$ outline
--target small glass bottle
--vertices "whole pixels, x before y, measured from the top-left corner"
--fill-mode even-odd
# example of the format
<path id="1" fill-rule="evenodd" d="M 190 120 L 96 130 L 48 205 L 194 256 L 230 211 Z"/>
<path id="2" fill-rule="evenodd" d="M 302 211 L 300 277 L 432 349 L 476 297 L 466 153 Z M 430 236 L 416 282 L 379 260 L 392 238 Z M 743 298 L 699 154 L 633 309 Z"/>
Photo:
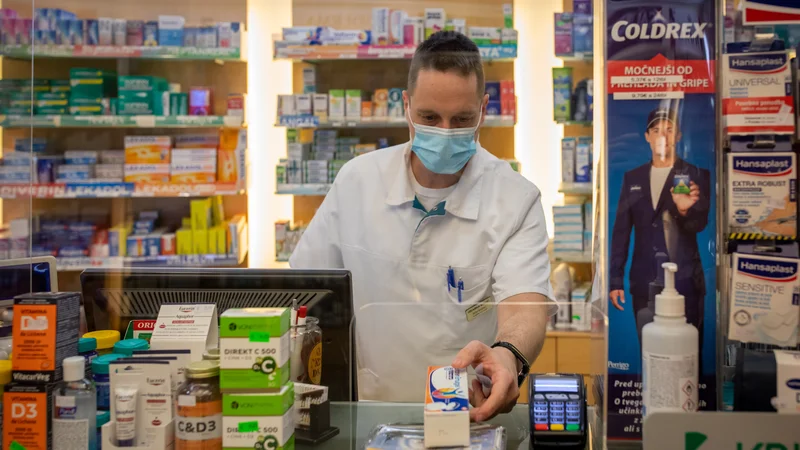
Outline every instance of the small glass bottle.
<path id="1" fill-rule="evenodd" d="M 83 356 L 75 356 L 64 359 L 63 364 L 63 380 L 56 385 L 53 392 L 53 415 L 52 420 L 53 450 L 71 450 L 79 447 L 95 450 L 97 445 L 96 420 L 96 393 L 94 384 L 84 377 L 84 368 L 85 360 Z"/>
<path id="2" fill-rule="evenodd" d="M 178 404 L 175 425 L 175 450 L 220 450 L 222 446 L 222 396 L 219 385 L 219 365 L 217 361 L 204 360 L 191 363 L 186 369 L 185 374 L 186 380 L 178 389 Z"/>
<path id="3" fill-rule="evenodd" d="M 307 315 L 306 307 L 304 306 L 299 309 L 297 316 L 297 324 L 291 327 L 291 338 L 293 343 L 290 366 L 292 381 L 310 384 L 320 384 L 322 367 L 322 332 L 317 318 Z"/>

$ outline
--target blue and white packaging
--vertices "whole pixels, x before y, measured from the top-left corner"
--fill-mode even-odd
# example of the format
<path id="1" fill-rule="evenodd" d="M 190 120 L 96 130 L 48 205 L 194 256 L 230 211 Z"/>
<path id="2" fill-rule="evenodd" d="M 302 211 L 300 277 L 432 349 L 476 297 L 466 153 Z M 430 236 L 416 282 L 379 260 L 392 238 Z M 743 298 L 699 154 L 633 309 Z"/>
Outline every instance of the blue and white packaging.
<path id="1" fill-rule="evenodd" d="M 593 163 L 592 158 L 592 138 L 588 137 L 579 137 L 577 141 L 575 159 L 575 182 L 582 183 L 590 183 L 592 180 L 592 167 Z"/>
<path id="2" fill-rule="evenodd" d="M 64 160 L 65 164 L 70 165 L 90 165 L 97 164 L 98 160 L 98 151 L 71 150 L 64 151 Z"/>
<path id="3" fill-rule="evenodd" d="M 125 235 L 124 229 L 116 227 L 108 229 L 109 256 L 126 256 L 122 250 L 124 248 L 122 240 L 128 238 Z"/>
<path id="4" fill-rule="evenodd" d="M 100 45 L 99 19 L 87 19 L 84 21 L 85 45 Z"/>
<path id="5" fill-rule="evenodd" d="M 217 47 L 222 48 L 240 48 L 241 44 L 242 24 L 239 22 L 217 22 Z"/>
<path id="6" fill-rule="evenodd" d="M 114 44 L 113 37 L 114 19 L 110 18 L 104 18 L 102 17 L 97 19 L 98 25 L 98 41 L 97 45 L 109 46 Z"/>
<path id="7" fill-rule="evenodd" d="M 157 31 L 158 37 L 157 36 L 158 45 L 163 46 L 180 46 L 184 45 L 184 31 L 185 19 L 183 16 L 167 15 L 158 15 Z"/>
<path id="8" fill-rule="evenodd" d="M 55 38 L 56 44 L 63 45 L 71 45 L 72 21 L 69 19 L 59 20 L 56 24 L 55 32 L 56 32 Z"/>
<path id="9" fill-rule="evenodd" d="M 573 12 L 577 14 L 585 14 L 592 15 L 592 0 L 573 0 Z"/>
<path id="10" fill-rule="evenodd" d="M 14 150 L 21 152 L 29 152 L 38 153 L 46 151 L 47 139 L 45 138 L 14 138 Z"/>
<path id="11" fill-rule="evenodd" d="M 90 165 L 61 165 L 56 168 L 56 182 L 83 181 L 93 178 L 93 167 Z"/>
<path id="12" fill-rule="evenodd" d="M 299 26 L 295 27 L 286 27 L 282 28 L 282 41 L 290 43 L 300 44 L 309 42 L 316 38 L 318 27 L 314 26 Z"/>
<path id="13" fill-rule="evenodd" d="M 369 45 L 371 41 L 371 30 L 336 30 L 328 27 L 327 30 L 320 34 L 320 41 L 324 44 L 347 45 Z"/>
<path id="14" fill-rule="evenodd" d="M 20 166 L 0 166 L 0 183 L 8 184 L 23 183 L 27 183 L 31 181 L 31 171 L 30 167 Z"/>
<path id="15" fill-rule="evenodd" d="M 184 27 L 184 33 L 183 46 L 192 48 L 198 46 L 198 41 L 199 29 L 196 27 Z"/>
<path id="16" fill-rule="evenodd" d="M 487 81 L 485 84 L 485 93 L 489 95 L 489 101 L 497 101 L 497 102 L 501 101 L 501 83 L 498 81 Z"/>
<path id="17" fill-rule="evenodd" d="M 148 21 L 144 23 L 143 34 L 143 42 L 145 46 L 159 46 L 159 21 Z"/>
<path id="18" fill-rule="evenodd" d="M 787 347 L 794 347 L 798 342 L 798 321 L 800 317 L 800 283 L 798 283 L 798 272 L 800 268 L 800 260 L 756 255 L 734 254 L 731 282 L 728 339 L 747 343 L 754 343 Z"/>
<path id="19" fill-rule="evenodd" d="M 564 183 L 574 183 L 576 180 L 576 152 L 577 140 L 574 138 L 564 138 L 561 142 L 561 181 Z"/>
<path id="20" fill-rule="evenodd" d="M 754 233 L 768 237 L 775 236 L 794 236 L 796 232 L 796 185 L 797 181 L 796 156 L 793 152 L 780 152 L 776 153 L 728 153 L 728 220 L 731 233 Z"/>
<path id="21" fill-rule="evenodd" d="M 84 34 L 85 30 L 84 29 L 85 21 L 78 19 L 69 20 L 70 26 L 69 44 L 74 45 L 84 45 L 85 43 Z"/>
<path id="22" fill-rule="evenodd" d="M 581 14 L 575 13 L 573 16 L 573 52 L 578 53 L 589 54 L 593 53 L 593 16 L 589 14 Z"/>
<path id="23" fill-rule="evenodd" d="M 57 165 L 63 162 L 63 157 L 52 155 L 36 155 L 36 178 L 35 182 L 41 184 L 48 184 L 56 182 L 56 169 Z"/>
<path id="24" fill-rule="evenodd" d="M 0 162 L 3 166 L 23 166 L 29 168 L 34 158 L 32 153 L 28 152 L 11 151 L 3 153 L 2 158 Z"/>
<path id="25" fill-rule="evenodd" d="M 490 101 L 487 103 L 486 112 L 486 116 L 497 116 L 501 115 L 502 109 L 501 102 L 497 101 Z"/>
<path id="26" fill-rule="evenodd" d="M 426 448 L 435 447 L 468 447 L 470 443 L 469 398 L 469 383 L 466 369 L 455 369 L 450 366 L 429 366 L 426 378 L 424 409 L 424 444 Z"/>

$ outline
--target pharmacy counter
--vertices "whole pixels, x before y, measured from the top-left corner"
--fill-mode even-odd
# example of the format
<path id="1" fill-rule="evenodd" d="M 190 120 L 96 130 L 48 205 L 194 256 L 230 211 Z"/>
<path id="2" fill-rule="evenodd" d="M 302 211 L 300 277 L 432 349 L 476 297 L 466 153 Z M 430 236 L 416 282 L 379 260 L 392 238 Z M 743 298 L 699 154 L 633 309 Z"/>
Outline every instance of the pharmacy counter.
<path id="1" fill-rule="evenodd" d="M 332 426 L 339 428 L 340 433 L 329 441 L 315 446 L 298 444 L 297 449 L 302 450 L 321 450 L 360 449 L 365 447 L 367 436 L 377 425 L 395 423 L 423 423 L 423 408 L 421 404 L 405 404 L 360 402 L 362 403 L 332 403 L 330 413 Z M 506 430 L 507 436 L 507 449 L 529 449 L 528 437 L 529 433 L 528 405 L 517 405 L 511 413 L 498 416 L 489 423 L 503 426 Z M 587 415 L 594 416 L 593 412 L 591 407 Z"/>

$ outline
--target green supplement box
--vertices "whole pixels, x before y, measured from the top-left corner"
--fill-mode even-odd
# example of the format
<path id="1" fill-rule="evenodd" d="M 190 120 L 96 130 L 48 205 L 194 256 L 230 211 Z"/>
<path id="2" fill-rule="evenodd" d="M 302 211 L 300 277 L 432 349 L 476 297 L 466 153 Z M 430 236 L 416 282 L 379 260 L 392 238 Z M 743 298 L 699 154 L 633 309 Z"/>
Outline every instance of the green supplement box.
<path id="1" fill-rule="evenodd" d="M 280 390 L 289 380 L 290 338 L 288 333 L 290 328 L 290 310 L 286 308 L 244 308 L 227 310 L 220 317 L 220 388 L 227 393 L 246 390 L 263 392 Z"/>
<path id="2" fill-rule="evenodd" d="M 558 122 L 568 121 L 572 119 L 571 104 L 572 82 L 573 81 L 572 68 L 568 67 L 552 69 L 553 79 L 554 113 L 554 120 Z"/>
<path id="3" fill-rule="evenodd" d="M 153 115 L 164 116 L 169 110 L 169 93 L 165 91 L 136 91 L 120 90 L 118 100 L 118 115 Z"/>
<path id="4" fill-rule="evenodd" d="M 169 115 L 171 116 L 188 115 L 188 93 L 170 93 L 169 106 Z"/>
<path id="5" fill-rule="evenodd" d="M 222 406 L 223 414 L 223 449 L 284 449 L 288 450 L 294 448 L 294 411 L 292 407 L 295 399 L 294 385 L 290 382 L 284 386 L 279 392 L 269 393 L 257 393 L 223 394 Z"/>
<path id="6" fill-rule="evenodd" d="M 154 76 L 118 76 L 118 89 L 121 91 L 168 91 L 169 86 L 167 80 L 163 78 Z"/>

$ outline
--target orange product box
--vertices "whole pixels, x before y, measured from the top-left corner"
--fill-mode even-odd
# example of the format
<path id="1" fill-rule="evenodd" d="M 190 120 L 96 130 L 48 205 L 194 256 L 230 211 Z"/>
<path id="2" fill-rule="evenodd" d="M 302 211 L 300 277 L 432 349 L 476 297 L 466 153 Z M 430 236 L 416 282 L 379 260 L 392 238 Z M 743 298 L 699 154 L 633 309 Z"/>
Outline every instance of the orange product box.
<path id="1" fill-rule="evenodd" d="M 143 183 L 168 183 L 170 180 L 170 164 L 125 164 L 124 169 L 124 182 Z"/>
<path id="2" fill-rule="evenodd" d="M 3 421 L 2 440 L 5 448 L 12 448 L 10 443 L 15 442 L 27 450 L 52 450 L 52 423 L 53 389 L 56 384 L 30 385 L 24 385 L 16 383 L 6 384 L 3 396 Z"/>
<path id="3" fill-rule="evenodd" d="M 81 294 L 73 292 L 41 292 L 23 294 L 15 297 L 13 310 L 12 381 L 22 384 L 47 384 L 61 380 L 63 375 L 62 362 L 64 358 L 77 355 L 80 323 L 80 304 Z"/>
<path id="4" fill-rule="evenodd" d="M 125 136 L 124 144 L 125 150 L 125 164 L 161 164 L 170 162 L 170 154 L 172 141 L 170 136 Z"/>
<path id="5" fill-rule="evenodd" d="M 362 119 L 367 118 L 371 118 L 373 114 L 373 105 L 371 101 L 362 101 L 361 104 L 361 115 Z"/>
<path id="6" fill-rule="evenodd" d="M 238 180 L 237 171 L 237 150 L 219 150 L 217 153 L 217 181 L 221 183 L 234 183 Z"/>
<path id="7" fill-rule="evenodd" d="M 246 129 L 235 129 L 225 128 L 220 130 L 219 143 L 219 150 L 227 150 L 246 149 L 247 145 L 247 133 Z"/>
<path id="8" fill-rule="evenodd" d="M 373 96 L 373 116 L 378 117 L 384 117 L 388 116 L 388 102 L 389 96 L 388 89 L 375 89 Z"/>

